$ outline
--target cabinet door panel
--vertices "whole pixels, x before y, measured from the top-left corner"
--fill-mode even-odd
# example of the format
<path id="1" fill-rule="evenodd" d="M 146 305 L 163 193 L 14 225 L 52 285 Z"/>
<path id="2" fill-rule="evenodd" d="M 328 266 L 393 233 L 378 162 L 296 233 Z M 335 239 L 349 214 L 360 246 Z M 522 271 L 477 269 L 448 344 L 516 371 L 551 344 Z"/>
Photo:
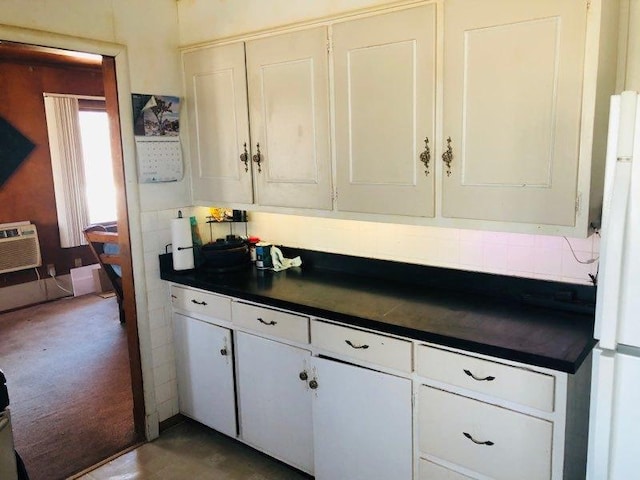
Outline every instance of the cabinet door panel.
<path id="1" fill-rule="evenodd" d="M 318 383 L 318 388 L 314 390 L 313 421 L 315 460 L 315 479 L 320 480 L 348 479 L 353 480 L 410 480 L 412 476 L 412 426 L 411 381 L 406 379 L 313 356 L 312 361 L 312 372 Z"/>
<path id="2" fill-rule="evenodd" d="M 194 200 L 251 203 L 253 199 L 250 167 L 245 171 L 245 165 L 240 159 L 246 142 L 248 149 L 250 144 L 247 110 L 246 81 L 243 44 L 239 43 L 225 46 L 209 48 L 187 53 L 183 56 L 192 174 L 192 183 Z"/>
<path id="3" fill-rule="evenodd" d="M 178 314 L 174 314 L 174 335 L 180 412 L 214 429 L 233 437 L 237 435 L 236 426 L 235 393 L 233 375 L 232 348 L 229 330 Z"/>
<path id="4" fill-rule="evenodd" d="M 329 134 L 328 69 L 326 28 L 324 27 L 247 42 L 247 69 L 249 93 L 250 114 L 254 154 L 258 142 L 263 162 L 259 170 L 254 164 L 257 203 L 264 205 L 301 207 L 323 209 L 331 209 L 331 168 Z"/>
<path id="5" fill-rule="evenodd" d="M 547 0 L 529 3 L 526 8 L 509 0 L 472 1 L 453 0 L 445 3 L 444 138 L 451 137 L 453 160 L 449 170 L 444 163 L 442 216 L 572 226 L 575 221 L 580 120 L 582 93 L 581 89 L 586 25 L 586 8 L 583 4 L 569 0 Z"/>
<path id="6" fill-rule="evenodd" d="M 433 154 L 435 77 L 435 4 L 338 24 L 333 27 L 336 113 L 336 140 L 338 195 L 338 209 L 344 211 L 423 216 L 434 216 L 434 183 Z M 425 149 L 424 139 L 429 138 L 431 154 L 428 177 L 419 156 Z"/>
<path id="7" fill-rule="evenodd" d="M 265 452 L 308 473 L 313 473 L 313 437 L 312 430 L 311 397 L 307 382 L 300 379 L 300 373 L 308 369 L 309 351 L 240 332 L 236 335 L 237 349 L 237 371 L 239 398 L 241 433 L 244 440 Z"/>

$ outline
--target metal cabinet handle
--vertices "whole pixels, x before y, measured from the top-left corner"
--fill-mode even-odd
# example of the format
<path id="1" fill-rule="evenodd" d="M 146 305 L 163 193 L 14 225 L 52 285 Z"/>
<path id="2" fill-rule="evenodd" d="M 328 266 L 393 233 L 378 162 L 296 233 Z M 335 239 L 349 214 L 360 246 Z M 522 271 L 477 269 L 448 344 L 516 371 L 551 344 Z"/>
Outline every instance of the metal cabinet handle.
<path id="1" fill-rule="evenodd" d="M 494 442 L 488 441 L 483 441 L 485 442 L 475 440 L 472 436 L 472 435 L 466 432 L 463 432 L 463 435 L 474 443 L 480 445 L 493 446 L 494 444 Z"/>
<path id="2" fill-rule="evenodd" d="M 208 304 L 204 301 L 198 301 L 194 299 L 192 299 L 191 302 L 198 305 L 205 306 Z"/>
<path id="3" fill-rule="evenodd" d="M 178 297 L 177 296 L 172 294 L 171 297 L 173 299 L 177 299 Z"/>
<path id="4" fill-rule="evenodd" d="M 425 170 L 425 176 L 428 176 L 430 172 L 429 171 L 429 165 L 431 157 L 431 155 L 429 145 L 429 141 L 428 137 L 425 137 L 425 149 L 420 155 L 420 161 L 424 164 Z"/>
<path id="5" fill-rule="evenodd" d="M 447 176 L 451 176 L 451 164 L 453 160 L 453 152 L 451 144 L 451 137 L 447 137 L 447 149 L 443 152 L 442 157 L 442 159 L 447 168 L 446 172 Z"/>
<path id="6" fill-rule="evenodd" d="M 351 347 L 355 349 L 368 349 L 369 347 L 370 346 L 365 344 L 361 345 L 357 345 L 353 344 L 350 340 L 345 340 L 345 344 L 346 343 Z"/>
<path id="7" fill-rule="evenodd" d="M 247 149 L 247 145 L 245 141 L 244 146 L 244 151 L 240 156 L 240 161 L 244 163 L 245 167 L 245 172 L 248 172 L 249 158 L 248 152 Z"/>
<path id="8" fill-rule="evenodd" d="M 272 320 L 268 322 L 264 321 L 262 318 L 258 317 L 257 320 L 258 321 L 263 324 L 265 325 L 272 326 L 277 324 L 277 322 Z"/>
<path id="9" fill-rule="evenodd" d="M 308 379 L 308 375 L 306 371 L 301 371 L 299 375 L 300 380 L 305 381 Z"/>
<path id="10" fill-rule="evenodd" d="M 220 353 L 223 357 L 224 356 L 228 355 L 228 352 L 226 348 L 222 348 L 220 351 Z"/>
<path id="11" fill-rule="evenodd" d="M 254 164 L 255 162 L 258 166 L 258 172 L 261 173 L 261 163 L 263 160 L 260 150 L 259 143 L 257 143 L 256 146 L 256 154 L 252 157 Z"/>
<path id="12" fill-rule="evenodd" d="M 314 390 L 318 388 L 318 382 L 314 379 L 309 382 L 309 387 Z"/>
<path id="13" fill-rule="evenodd" d="M 472 377 L 474 380 L 479 381 L 492 381 L 496 378 L 492 376 L 480 377 L 475 376 L 472 372 L 466 369 L 463 369 L 463 372 L 468 376 Z"/>

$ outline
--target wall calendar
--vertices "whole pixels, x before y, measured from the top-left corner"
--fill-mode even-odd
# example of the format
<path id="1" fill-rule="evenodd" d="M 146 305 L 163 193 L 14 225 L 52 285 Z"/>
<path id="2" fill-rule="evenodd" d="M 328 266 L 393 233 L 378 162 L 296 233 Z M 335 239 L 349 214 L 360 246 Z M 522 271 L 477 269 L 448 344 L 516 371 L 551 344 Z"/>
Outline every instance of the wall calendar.
<path id="1" fill-rule="evenodd" d="M 134 119 L 134 131 L 138 163 L 138 183 L 168 182 L 181 180 L 184 174 L 179 133 L 179 111 L 180 101 L 179 97 L 143 94 L 133 94 L 132 101 Z"/>
<path id="2" fill-rule="evenodd" d="M 181 150 L 181 145 L 178 137 L 136 137 L 136 146 L 138 162 L 138 179 L 139 183 L 148 183 L 177 181 L 182 179 L 184 174 Z"/>

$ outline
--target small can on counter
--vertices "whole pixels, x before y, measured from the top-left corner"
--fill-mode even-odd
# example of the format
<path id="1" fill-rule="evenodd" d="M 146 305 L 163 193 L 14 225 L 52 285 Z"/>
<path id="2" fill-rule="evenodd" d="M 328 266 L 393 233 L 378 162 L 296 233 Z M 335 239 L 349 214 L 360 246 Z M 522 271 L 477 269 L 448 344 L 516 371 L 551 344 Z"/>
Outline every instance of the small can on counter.
<path id="1" fill-rule="evenodd" d="M 266 242 L 258 242 L 255 249 L 256 253 L 256 267 L 259 269 L 268 269 L 273 267 L 271 255 L 271 244 Z"/>
<path id="2" fill-rule="evenodd" d="M 250 236 L 249 238 L 248 236 L 248 242 L 250 254 L 250 258 L 252 263 L 255 263 L 257 259 L 256 250 L 256 246 L 259 241 L 260 241 L 259 237 L 254 236 Z"/>

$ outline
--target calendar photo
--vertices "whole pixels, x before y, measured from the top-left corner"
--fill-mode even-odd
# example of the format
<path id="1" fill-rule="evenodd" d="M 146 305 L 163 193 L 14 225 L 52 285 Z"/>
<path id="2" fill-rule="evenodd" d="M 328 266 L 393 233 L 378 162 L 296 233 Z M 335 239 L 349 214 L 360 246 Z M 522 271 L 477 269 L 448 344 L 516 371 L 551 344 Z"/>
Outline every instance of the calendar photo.
<path id="1" fill-rule="evenodd" d="M 151 95 L 147 94 L 132 94 L 132 99 L 134 118 L 134 136 L 179 136 L 179 116 L 180 98 L 175 96 Z"/>

